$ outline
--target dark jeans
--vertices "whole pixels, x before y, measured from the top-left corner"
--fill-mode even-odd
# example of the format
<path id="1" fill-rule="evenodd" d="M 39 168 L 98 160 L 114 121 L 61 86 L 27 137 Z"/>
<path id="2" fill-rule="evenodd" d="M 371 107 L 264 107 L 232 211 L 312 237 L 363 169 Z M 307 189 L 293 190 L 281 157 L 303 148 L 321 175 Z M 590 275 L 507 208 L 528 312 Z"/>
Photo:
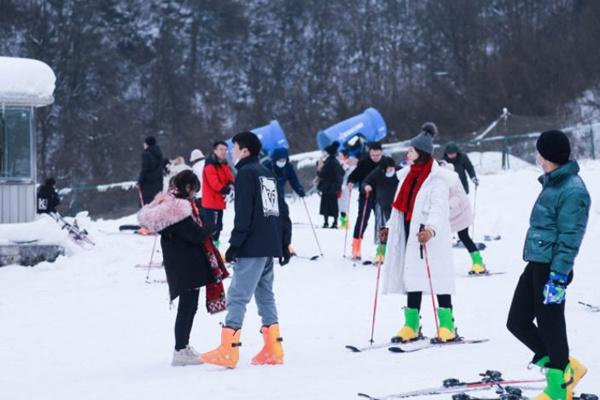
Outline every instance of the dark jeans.
<path id="1" fill-rule="evenodd" d="M 464 244 L 470 254 L 471 253 L 475 252 L 478 250 L 475 244 L 469 235 L 468 228 L 466 228 L 458 232 L 458 236 L 462 243 Z"/>
<path id="2" fill-rule="evenodd" d="M 363 212 L 365 209 L 366 196 L 362 192 L 359 198 L 358 206 L 359 208 L 357 218 L 355 225 L 353 237 L 355 239 L 362 239 L 365 231 L 367 227 L 370 215 L 374 207 L 374 202 L 372 193 L 369 197 L 369 200 L 366 209 L 366 213 L 364 218 L 364 222 L 362 221 L 363 217 Z M 362 231 L 360 231 L 362 222 Z"/>
<path id="3" fill-rule="evenodd" d="M 223 228 L 223 210 L 217 210 L 205 208 L 201 210 L 202 221 L 205 225 L 211 232 L 212 239 L 215 241 L 219 241 L 220 234 Z"/>
<path id="4" fill-rule="evenodd" d="M 189 343 L 189 338 L 193 323 L 194 317 L 198 307 L 199 293 L 199 289 L 190 289 L 182 292 L 179 296 L 177 315 L 175 325 L 175 338 L 176 340 L 175 349 L 180 350 L 186 348 Z"/>
<path id="5" fill-rule="evenodd" d="M 543 305 L 543 289 L 549 278 L 550 269 L 549 264 L 530 262 L 526 267 L 519 280 L 514 294 L 508 317 L 507 328 L 513 335 L 534 352 L 533 363 L 545 356 L 549 356 L 550 360 L 548 367 L 564 370 L 568 362 L 569 352 L 564 312 L 566 303 Z M 569 275 L 569 283 L 572 278 L 572 274 Z M 533 324 L 535 318 L 537 325 Z"/>

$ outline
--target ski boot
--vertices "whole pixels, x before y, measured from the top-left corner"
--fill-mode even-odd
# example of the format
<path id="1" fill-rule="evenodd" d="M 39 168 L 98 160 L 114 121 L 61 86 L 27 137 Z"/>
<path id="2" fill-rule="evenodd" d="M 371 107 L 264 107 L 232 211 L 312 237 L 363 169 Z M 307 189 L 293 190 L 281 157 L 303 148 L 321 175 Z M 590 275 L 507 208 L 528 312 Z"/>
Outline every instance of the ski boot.
<path id="1" fill-rule="evenodd" d="M 533 400 L 565 400 L 567 397 L 567 386 L 569 383 L 564 379 L 567 374 L 570 378 L 571 373 L 569 371 L 571 366 L 567 366 L 567 368 L 563 371 L 559 369 L 549 368 L 545 369 L 546 380 L 547 384 L 543 392 L 534 397 Z"/>
<path id="2" fill-rule="evenodd" d="M 587 372 L 587 368 L 578 360 L 571 356 L 569 359 L 569 363 L 566 369 L 565 376 L 565 381 L 569 383 L 566 388 L 567 390 L 567 400 L 572 400 L 573 396 L 574 388 L 584 376 Z M 543 369 L 545 368 L 549 361 L 549 356 L 545 356 L 532 364 Z"/>
<path id="3" fill-rule="evenodd" d="M 459 338 L 456 332 L 452 310 L 451 308 L 443 308 L 441 307 L 437 309 L 437 313 L 439 321 L 439 330 L 435 339 L 436 341 L 445 342 L 453 341 Z"/>
<path id="4" fill-rule="evenodd" d="M 199 359 L 199 355 L 189 344 L 186 348 L 179 350 L 174 350 L 172 364 L 170 365 L 175 366 L 200 365 L 204 363 Z"/>
<path id="5" fill-rule="evenodd" d="M 335 218 L 330 227 L 330 229 L 336 229 L 337 231 L 338 227 L 337 221 Z"/>
<path id="6" fill-rule="evenodd" d="M 341 215 L 340 218 L 340 222 L 339 229 L 345 230 L 349 229 L 349 227 L 347 215 Z"/>
<path id="7" fill-rule="evenodd" d="M 322 228 L 326 229 L 329 228 L 329 224 L 326 220 L 322 226 Z"/>
<path id="8" fill-rule="evenodd" d="M 275 324 L 268 326 L 264 326 L 260 329 L 263 336 L 264 345 L 261 351 L 252 359 L 251 363 L 255 365 L 260 365 L 269 364 L 273 365 L 278 364 L 283 364 L 284 356 L 282 344 L 283 339 L 280 337 L 279 324 Z"/>
<path id="9" fill-rule="evenodd" d="M 361 260 L 361 243 L 362 239 L 353 239 L 352 246 L 352 260 L 356 260 L 357 261 Z"/>
<path id="10" fill-rule="evenodd" d="M 410 308 L 406 307 L 404 310 L 405 320 L 405 324 L 395 336 L 391 338 L 391 343 L 404 343 L 413 341 L 421 339 L 423 337 L 421 332 L 420 323 L 420 319 L 419 310 L 415 308 Z"/>
<path id="11" fill-rule="evenodd" d="M 235 368 L 239 359 L 239 348 L 241 345 L 240 339 L 241 331 L 240 329 L 236 330 L 228 327 L 223 327 L 221 334 L 221 344 L 215 350 L 205 353 L 200 356 L 200 360 L 206 363 L 226 367 L 231 369 Z"/>
<path id="12" fill-rule="evenodd" d="M 376 248 L 375 263 L 378 264 L 383 264 L 383 263 L 385 259 L 386 245 L 384 244 L 378 244 Z"/>
<path id="13" fill-rule="evenodd" d="M 469 270 L 469 274 L 474 275 L 483 274 L 487 273 L 484 262 L 483 261 L 479 250 L 474 252 L 470 253 L 472 260 L 472 266 L 470 272 Z"/>

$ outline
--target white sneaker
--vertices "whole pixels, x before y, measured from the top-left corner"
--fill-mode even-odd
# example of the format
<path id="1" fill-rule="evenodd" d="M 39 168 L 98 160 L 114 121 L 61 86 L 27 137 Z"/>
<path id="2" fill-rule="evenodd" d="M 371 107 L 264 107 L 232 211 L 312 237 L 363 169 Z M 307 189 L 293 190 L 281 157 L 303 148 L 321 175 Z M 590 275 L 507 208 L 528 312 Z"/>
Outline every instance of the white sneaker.
<path id="1" fill-rule="evenodd" d="M 188 346 L 186 348 L 178 351 L 174 349 L 172 364 L 172 366 L 200 365 L 204 363 L 199 358 L 200 354 L 195 351 L 192 347 Z"/>

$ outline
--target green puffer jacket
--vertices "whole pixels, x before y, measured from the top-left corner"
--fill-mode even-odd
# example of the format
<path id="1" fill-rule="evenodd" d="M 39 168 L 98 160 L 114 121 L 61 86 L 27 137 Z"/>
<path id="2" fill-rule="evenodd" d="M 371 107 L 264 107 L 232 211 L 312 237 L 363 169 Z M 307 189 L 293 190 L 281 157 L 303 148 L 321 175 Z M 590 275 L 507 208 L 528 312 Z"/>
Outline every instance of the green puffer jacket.
<path id="1" fill-rule="evenodd" d="M 524 249 L 523 260 L 530 262 L 549 263 L 552 271 L 567 275 L 572 271 L 575 258 L 578 252 L 586 229 L 591 200 L 584 183 L 578 174 L 580 165 L 575 161 L 571 161 L 559 168 L 538 178 L 543 188 L 533 208 L 530 219 L 530 227 L 527 233 Z"/>

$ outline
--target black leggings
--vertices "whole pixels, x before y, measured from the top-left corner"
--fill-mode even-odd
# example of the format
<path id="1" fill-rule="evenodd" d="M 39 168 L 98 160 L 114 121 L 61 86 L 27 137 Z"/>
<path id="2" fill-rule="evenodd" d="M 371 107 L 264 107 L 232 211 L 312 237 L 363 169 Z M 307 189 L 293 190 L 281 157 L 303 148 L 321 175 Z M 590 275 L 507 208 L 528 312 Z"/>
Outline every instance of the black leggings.
<path id="1" fill-rule="evenodd" d="M 182 292 L 179 296 L 177 315 L 175 325 L 175 341 L 176 339 L 175 349 L 180 350 L 188 347 L 190 334 L 192 328 L 194 317 L 198 307 L 199 293 L 199 289 L 190 289 Z"/>
<path id="2" fill-rule="evenodd" d="M 407 307 L 416 309 L 420 310 L 422 297 L 422 292 L 407 292 Z M 438 306 L 444 308 L 448 308 L 452 309 L 451 295 L 447 294 L 441 294 L 437 296 Z M 410 229 L 410 221 L 404 221 L 405 237 L 405 241 L 407 242 Z"/>
<path id="3" fill-rule="evenodd" d="M 533 363 L 545 356 L 549 356 L 550 360 L 548 367 L 564 370 L 568 364 L 569 352 L 564 312 L 566 303 L 543 305 L 543 289 L 549 278 L 550 268 L 548 264 L 530 262 L 526 267 L 519 280 L 514 294 L 508 317 L 507 328 L 513 335 L 534 352 Z M 571 273 L 568 281 L 572 279 Z M 535 318 L 537 325 L 533 323 Z"/>
<path id="4" fill-rule="evenodd" d="M 468 228 L 466 228 L 458 232 L 458 236 L 462 243 L 464 244 L 470 254 L 471 253 L 475 252 L 478 250 L 475 244 L 469 235 Z"/>

